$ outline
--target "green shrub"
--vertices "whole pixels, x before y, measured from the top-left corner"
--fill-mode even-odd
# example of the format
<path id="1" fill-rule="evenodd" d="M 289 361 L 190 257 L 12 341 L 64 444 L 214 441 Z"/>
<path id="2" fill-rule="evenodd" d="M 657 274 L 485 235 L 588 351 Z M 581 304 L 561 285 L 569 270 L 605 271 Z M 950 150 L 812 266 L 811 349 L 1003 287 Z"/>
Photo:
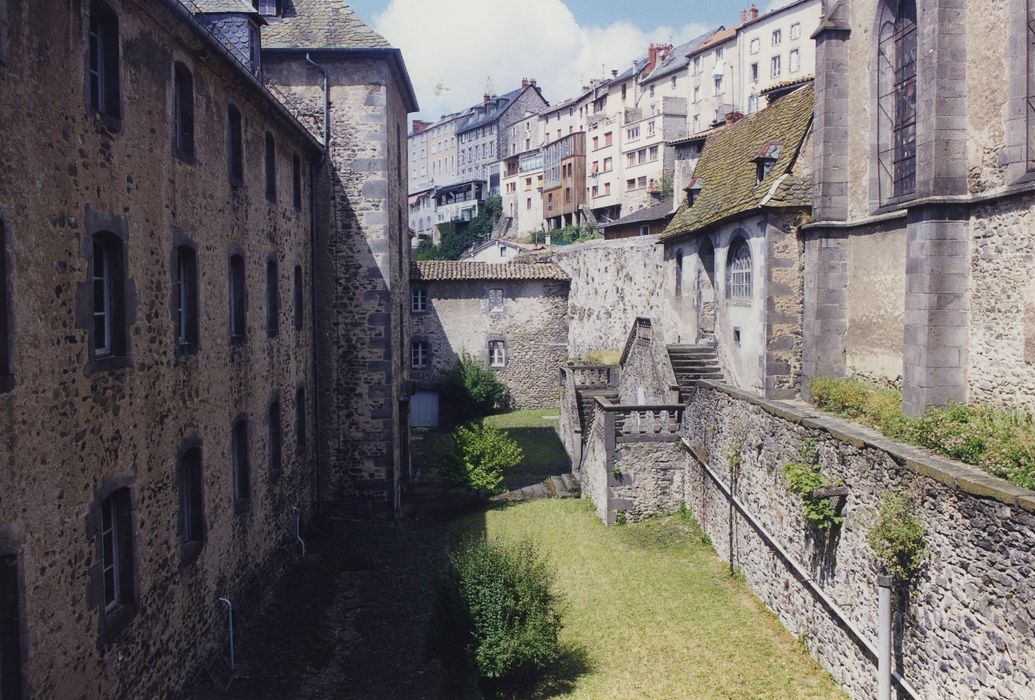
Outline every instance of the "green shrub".
<path id="1" fill-rule="evenodd" d="M 597 230 L 587 225 L 574 225 L 549 231 L 552 245 L 569 245 L 586 241 L 600 239 L 603 237 Z"/>
<path id="2" fill-rule="evenodd" d="M 523 452 L 514 439 L 498 428 L 477 423 L 458 427 L 452 434 L 453 452 L 453 464 L 451 469 L 447 469 L 447 479 L 455 484 L 467 486 L 477 491 L 484 491 L 494 493 L 498 491 L 506 471 L 519 465 L 523 458 Z"/>
<path id="3" fill-rule="evenodd" d="M 869 426 L 892 438 L 926 448 L 941 455 L 968 463 L 1023 487 L 1035 489 L 1035 428 L 1029 415 L 1018 412 L 1009 412 L 978 405 L 957 404 L 929 409 L 920 417 L 910 418 L 902 413 L 901 392 L 894 389 L 875 387 L 856 379 L 815 378 L 810 382 L 810 392 L 817 407 Z"/>
<path id="4" fill-rule="evenodd" d="M 927 545 L 925 528 L 913 514 L 913 503 L 908 494 L 901 492 L 887 492 L 883 495 L 881 506 L 876 520 L 866 535 L 869 545 L 888 573 L 904 581 L 912 580 L 927 560 L 929 550 Z"/>
<path id="5" fill-rule="evenodd" d="M 506 387 L 494 371 L 473 358 L 469 353 L 463 352 L 454 368 L 445 376 L 442 387 L 442 403 L 447 420 L 454 425 L 481 418 L 492 413 L 506 408 L 509 402 L 509 395 Z"/>
<path id="6" fill-rule="evenodd" d="M 796 494 L 802 499 L 802 516 L 810 523 L 821 531 L 843 523 L 844 518 L 836 513 L 833 500 L 814 496 L 813 491 L 830 485 L 829 480 L 822 475 L 818 463 L 818 443 L 813 438 L 805 439 L 800 461 L 790 461 L 783 465 L 782 472 L 787 483 L 789 492 Z"/>
<path id="7" fill-rule="evenodd" d="M 473 658 L 483 678 L 497 679 L 545 668 L 559 657 L 558 635 L 561 628 L 561 618 L 556 609 L 557 599 L 552 590 L 554 575 L 547 561 L 540 555 L 531 541 L 526 539 L 512 544 L 498 538 L 480 539 L 461 543 L 449 556 L 458 593 L 468 617 L 470 646 Z"/>

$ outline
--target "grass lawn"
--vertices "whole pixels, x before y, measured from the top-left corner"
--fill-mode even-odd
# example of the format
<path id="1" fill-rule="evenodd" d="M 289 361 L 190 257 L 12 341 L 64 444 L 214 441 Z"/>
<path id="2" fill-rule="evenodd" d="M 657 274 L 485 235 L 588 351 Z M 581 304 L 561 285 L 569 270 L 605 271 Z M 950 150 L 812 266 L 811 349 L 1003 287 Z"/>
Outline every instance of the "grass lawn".
<path id="1" fill-rule="evenodd" d="M 730 577 L 694 522 L 681 515 L 668 516 L 635 525 L 606 528 L 595 516 L 588 501 L 543 500 L 516 504 L 469 516 L 458 524 L 459 530 L 483 530 L 507 538 L 531 537 L 550 559 L 557 573 L 556 585 L 562 596 L 564 658 L 535 692 L 523 691 L 519 697 L 712 699 L 725 698 L 844 698 L 842 691 L 742 583 Z"/>

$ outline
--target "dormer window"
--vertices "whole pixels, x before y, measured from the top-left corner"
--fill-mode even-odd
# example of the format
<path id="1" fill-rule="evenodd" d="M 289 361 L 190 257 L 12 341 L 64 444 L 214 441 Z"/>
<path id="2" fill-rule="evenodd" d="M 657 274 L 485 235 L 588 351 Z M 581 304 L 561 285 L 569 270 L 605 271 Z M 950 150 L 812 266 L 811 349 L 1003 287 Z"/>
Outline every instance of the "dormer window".
<path id="1" fill-rule="evenodd" d="M 689 186 L 686 189 L 688 196 L 689 205 L 692 207 L 698 199 L 703 188 L 703 179 L 695 177 L 691 179 Z"/>
<path id="2" fill-rule="evenodd" d="M 761 184 L 770 174 L 780 157 L 782 146 L 778 143 L 770 142 L 761 149 L 753 160 L 756 165 L 756 184 Z"/>
<path id="3" fill-rule="evenodd" d="M 253 4 L 261 16 L 280 16 L 281 12 L 281 0 L 256 0 Z"/>

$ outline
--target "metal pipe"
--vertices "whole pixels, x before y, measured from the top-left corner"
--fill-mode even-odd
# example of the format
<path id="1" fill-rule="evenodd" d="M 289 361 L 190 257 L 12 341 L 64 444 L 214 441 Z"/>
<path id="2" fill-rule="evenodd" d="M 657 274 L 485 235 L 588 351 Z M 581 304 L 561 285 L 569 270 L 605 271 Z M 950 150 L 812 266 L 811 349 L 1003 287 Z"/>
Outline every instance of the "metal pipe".
<path id="1" fill-rule="evenodd" d="M 301 535 L 301 519 L 299 507 L 293 507 L 292 509 L 295 515 L 295 531 L 296 537 L 302 548 L 302 558 L 306 558 L 306 544 Z"/>
<path id="2" fill-rule="evenodd" d="M 891 700 L 892 646 L 892 594 L 893 576 L 879 575 L 877 581 L 879 597 L 878 606 L 878 633 L 879 637 L 878 652 L 878 700 Z"/>
<path id="3" fill-rule="evenodd" d="M 327 70 L 312 60 L 309 52 L 306 52 L 305 57 L 306 62 L 313 66 L 321 73 L 323 80 L 324 113 L 323 136 L 323 153 L 319 165 L 323 165 L 326 161 L 328 157 L 330 131 L 329 112 L 330 114 L 329 81 Z"/>
<path id="4" fill-rule="evenodd" d="M 228 612 L 229 636 L 229 665 L 232 673 L 235 669 L 235 643 L 234 620 L 234 608 L 232 603 L 228 597 L 220 597 L 217 601 L 226 605 Z"/>

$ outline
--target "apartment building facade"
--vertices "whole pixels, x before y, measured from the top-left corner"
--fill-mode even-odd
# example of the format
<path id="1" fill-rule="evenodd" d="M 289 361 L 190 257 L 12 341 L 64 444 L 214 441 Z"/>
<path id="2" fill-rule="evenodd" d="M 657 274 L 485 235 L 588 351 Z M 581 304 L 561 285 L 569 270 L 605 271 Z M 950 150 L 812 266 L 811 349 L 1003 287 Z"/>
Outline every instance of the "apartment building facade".
<path id="1" fill-rule="evenodd" d="M 767 106 L 763 93 L 774 85 L 787 81 L 797 81 L 812 77 L 815 70 L 815 44 L 810 37 L 819 25 L 822 12 L 821 0 L 799 0 L 784 7 L 742 24 L 738 31 L 737 41 L 738 65 L 742 67 L 740 79 L 730 86 L 735 96 L 733 107 L 745 114 L 751 114 Z"/>

